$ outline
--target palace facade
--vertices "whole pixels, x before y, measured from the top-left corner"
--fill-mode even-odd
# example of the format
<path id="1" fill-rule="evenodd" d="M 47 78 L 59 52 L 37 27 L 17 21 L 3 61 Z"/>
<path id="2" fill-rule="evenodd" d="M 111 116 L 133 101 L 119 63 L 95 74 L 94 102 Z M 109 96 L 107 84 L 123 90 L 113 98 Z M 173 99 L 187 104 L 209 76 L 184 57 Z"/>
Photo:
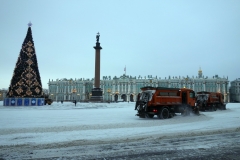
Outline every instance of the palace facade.
<path id="1" fill-rule="evenodd" d="M 240 78 L 238 78 L 235 80 L 230 82 L 231 85 L 229 90 L 230 94 L 230 102 L 240 102 Z"/>
<path id="2" fill-rule="evenodd" d="M 180 77 L 173 76 L 165 77 L 165 79 L 161 79 L 160 77 L 154 77 L 150 75 L 143 77 L 139 76 L 135 77 L 123 74 L 123 75 L 119 77 L 103 76 L 103 78 L 100 82 L 100 86 L 103 91 L 103 101 L 136 101 L 136 97 L 139 92 L 141 92 L 140 88 L 146 86 L 158 87 L 179 88 L 188 88 L 192 89 L 196 92 L 202 91 L 217 92 L 221 92 L 224 96 L 225 103 L 229 101 L 228 82 L 229 84 L 228 78 L 222 78 L 216 75 L 211 78 L 203 76 L 201 68 L 198 72 L 198 76 L 194 77 Z M 64 78 L 65 79 L 58 79 L 54 82 L 53 80 L 48 82 L 49 90 L 49 97 L 55 101 L 70 101 L 74 100 L 81 101 L 88 101 L 91 96 L 91 91 L 94 86 L 94 79 L 86 79 L 82 78 L 73 80 Z"/>

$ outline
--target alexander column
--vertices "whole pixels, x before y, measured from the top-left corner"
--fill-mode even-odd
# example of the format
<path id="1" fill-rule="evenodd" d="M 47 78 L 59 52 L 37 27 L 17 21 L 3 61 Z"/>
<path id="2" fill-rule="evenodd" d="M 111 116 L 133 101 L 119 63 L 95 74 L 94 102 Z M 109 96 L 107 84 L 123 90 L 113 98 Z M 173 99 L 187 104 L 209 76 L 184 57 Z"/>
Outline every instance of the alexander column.
<path id="1" fill-rule="evenodd" d="M 100 87 L 100 50 L 103 48 L 100 46 L 99 39 L 100 36 L 99 31 L 96 36 L 96 46 L 92 47 L 95 49 L 95 73 L 94 84 L 94 88 L 92 90 L 92 95 L 90 99 L 90 101 L 98 102 L 102 102 L 103 100 L 102 93 L 102 89 Z"/>

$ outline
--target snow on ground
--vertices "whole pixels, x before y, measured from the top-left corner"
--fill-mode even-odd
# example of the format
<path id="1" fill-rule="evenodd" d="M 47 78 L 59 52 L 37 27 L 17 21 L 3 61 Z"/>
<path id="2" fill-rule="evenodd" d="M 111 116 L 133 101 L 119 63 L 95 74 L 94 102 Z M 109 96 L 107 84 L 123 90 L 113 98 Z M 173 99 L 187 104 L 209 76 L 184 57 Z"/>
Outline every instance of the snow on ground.
<path id="1" fill-rule="evenodd" d="M 137 113 L 134 109 L 136 103 L 119 102 L 121 103 L 79 103 L 75 106 L 73 102 L 64 102 L 63 104 L 55 102 L 51 105 L 32 107 L 4 107 L 2 101 L 0 101 L 0 146 L 28 144 L 45 144 L 65 142 L 77 140 L 87 141 L 85 140 L 105 141 L 143 138 L 152 137 L 180 136 L 183 135 L 190 134 L 200 135 L 209 132 L 215 133 L 225 130 L 240 130 L 240 103 L 231 103 L 227 104 L 227 110 L 218 110 L 215 112 L 201 112 L 201 116 L 195 116 L 195 115 L 184 117 L 180 115 L 174 117 L 170 119 L 161 120 L 156 117 L 152 119 L 142 119 L 134 115 Z"/>

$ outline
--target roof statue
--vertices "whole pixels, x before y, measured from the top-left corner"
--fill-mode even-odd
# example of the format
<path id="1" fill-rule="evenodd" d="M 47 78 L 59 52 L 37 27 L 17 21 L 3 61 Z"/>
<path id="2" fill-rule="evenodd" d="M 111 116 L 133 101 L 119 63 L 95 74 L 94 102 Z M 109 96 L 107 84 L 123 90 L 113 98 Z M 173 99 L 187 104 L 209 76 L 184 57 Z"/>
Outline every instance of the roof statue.
<path id="1" fill-rule="evenodd" d="M 100 36 L 99 31 L 96 36 L 96 40 L 98 44 L 99 42 L 99 38 Z"/>

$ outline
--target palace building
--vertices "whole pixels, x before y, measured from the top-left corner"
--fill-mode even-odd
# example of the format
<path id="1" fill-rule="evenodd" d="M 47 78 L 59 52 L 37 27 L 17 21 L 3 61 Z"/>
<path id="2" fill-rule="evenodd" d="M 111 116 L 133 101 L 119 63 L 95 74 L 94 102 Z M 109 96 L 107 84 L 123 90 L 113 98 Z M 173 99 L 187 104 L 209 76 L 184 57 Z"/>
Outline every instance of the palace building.
<path id="1" fill-rule="evenodd" d="M 235 80 L 230 82 L 231 85 L 229 90 L 230 92 L 230 102 L 240 102 L 240 78 L 238 78 Z"/>
<path id="2" fill-rule="evenodd" d="M 208 77 L 204 77 L 200 68 L 197 75 L 199 76 L 193 77 L 188 76 L 184 77 L 171 76 L 163 78 L 159 77 L 154 77 L 150 75 L 144 77 L 140 76 L 136 77 L 124 74 L 119 77 L 103 76 L 100 82 L 100 88 L 102 88 L 103 97 L 103 101 L 136 101 L 136 97 L 139 92 L 141 92 L 140 88 L 146 86 L 158 87 L 179 88 L 188 88 L 192 89 L 196 92 L 202 91 L 217 92 L 221 92 L 224 96 L 224 101 L 227 102 L 229 101 L 228 83 L 229 85 L 228 76 L 227 78 L 216 75 L 210 78 Z M 94 79 L 86 79 L 82 78 L 73 80 L 74 79 L 58 79 L 55 81 L 49 81 L 49 97 L 55 101 L 70 101 L 74 100 L 81 101 L 88 101 L 91 97 L 92 93 L 91 92 L 94 87 Z"/>

